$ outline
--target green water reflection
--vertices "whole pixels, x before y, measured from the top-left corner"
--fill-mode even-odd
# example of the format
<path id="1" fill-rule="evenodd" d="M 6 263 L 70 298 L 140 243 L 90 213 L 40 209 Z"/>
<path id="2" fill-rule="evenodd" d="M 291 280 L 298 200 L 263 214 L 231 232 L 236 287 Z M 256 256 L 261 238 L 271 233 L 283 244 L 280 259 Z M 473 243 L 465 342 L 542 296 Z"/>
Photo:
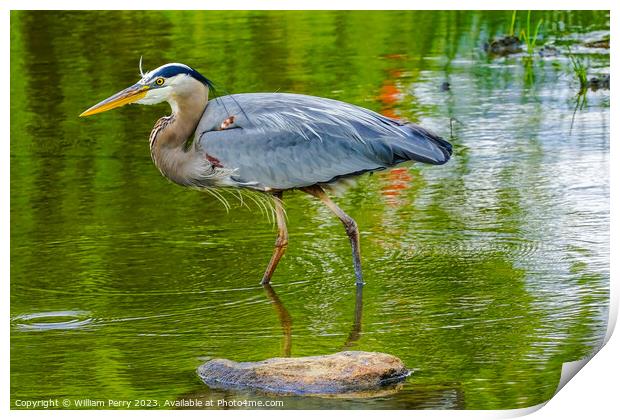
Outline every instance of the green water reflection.
<path id="1" fill-rule="evenodd" d="M 222 357 L 245 361 L 280 356 L 319 355 L 347 349 L 391 352 L 415 371 L 398 393 L 370 399 L 285 398 L 285 408 L 519 408 L 548 400 L 557 386 L 561 363 L 589 355 L 603 340 L 607 314 L 609 274 L 609 91 L 589 92 L 586 106 L 574 113 L 577 88 L 567 56 L 489 58 L 480 47 L 489 37 L 506 32 L 511 12 L 217 12 L 15 12 L 11 13 L 11 400 L 73 398 L 110 399 L 153 399 L 159 402 L 184 398 L 265 398 L 254 394 L 211 391 L 199 382 L 194 370 L 207 357 Z M 365 280 L 363 303 L 356 296 L 348 242 L 339 223 L 321 205 L 297 192 L 286 196 L 291 243 L 269 290 L 257 285 L 271 253 L 276 230 L 257 208 L 236 207 L 229 213 L 210 196 L 178 187 L 164 180 L 150 161 L 147 138 L 155 119 L 169 112 L 166 105 L 127 108 L 88 119 L 76 118 L 85 108 L 136 81 L 140 54 L 147 69 L 172 61 L 190 64 L 230 92 L 287 91 L 336 98 L 420 123 L 451 139 L 455 147 L 454 159 L 443 167 L 418 166 L 365 176 L 338 202 L 360 224 Z M 536 12 L 545 19 L 544 41 L 573 48 L 595 72 L 609 72 L 609 50 L 580 48 L 580 40 L 609 34 L 609 12 Z"/>

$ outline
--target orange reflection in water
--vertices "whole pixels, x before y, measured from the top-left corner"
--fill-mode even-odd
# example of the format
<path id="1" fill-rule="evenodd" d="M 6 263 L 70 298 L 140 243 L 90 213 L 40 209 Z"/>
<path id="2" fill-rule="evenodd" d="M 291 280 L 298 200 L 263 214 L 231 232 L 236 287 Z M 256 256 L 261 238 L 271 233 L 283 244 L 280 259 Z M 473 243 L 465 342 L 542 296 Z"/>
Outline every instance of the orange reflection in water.
<path id="1" fill-rule="evenodd" d="M 382 106 L 380 113 L 390 118 L 400 118 L 395 109 L 396 105 L 403 100 L 404 94 L 400 89 L 397 83 L 397 81 L 402 74 L 402 70 L 398 69 L 390 69 L 388 72 L 388 78 L 383 83 L 377 98 Z"/>
<path id="2" fill-rule="evenodd" d="M 408 167 L 401 167 L 395 168 L 377 174 L 382 181 L 381 194 L 387 204 L 394 207 L 399 207 L 406 204 L 406 200 L 402 197 L 404 191 L 410 188 L 413 180 L 413 177 L 409 171 Z"/>
<path id="3" fill-rule="evenodd" d="M 412 180 L 413 179 L 407 168 L 401 167 L 389 170 L 378 174 L 382 181 L 381 194 L 387 204 L 393 207 L 398 207 L 406 204 L 405 200 L 401 198 L 403 191 L 409 188 Z M 399 119 L 400 117 L 396 109 L 399 103 L 404 99 L 405 95 L 401 89 L 398 82 L 403 74 L 403 70 L 399 68 L 387 69 L 388 74 L 386 80 L 384 80 L 377 99 L 381 103 L 382 107 L 380 113 L 388 118 Z M 406 57 L 399 54 L 392 54 L 385 57 L 393 61 L 401 60 Z"/>

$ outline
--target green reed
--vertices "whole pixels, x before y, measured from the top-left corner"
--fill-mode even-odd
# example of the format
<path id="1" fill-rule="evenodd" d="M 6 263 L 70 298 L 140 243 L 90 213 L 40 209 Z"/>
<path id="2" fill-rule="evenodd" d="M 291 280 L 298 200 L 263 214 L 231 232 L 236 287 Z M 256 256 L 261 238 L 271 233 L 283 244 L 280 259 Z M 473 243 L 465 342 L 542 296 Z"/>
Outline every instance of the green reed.
<path id="1" fill-rule="evenodd" d="M 532 26 L 531 21 L 531 11 L 528 11 L 526 24 L 526 28 L 521 31 L 520 38 L 526 43 L 528 55 L 532 56 L 537 43 L 539 31 L 543 23 L 543 19 L 541 18 L 536 25 L 534 31 L 531 30 Z M 513 15 L 513 20 L 515 19 L 516 11 Z"/>

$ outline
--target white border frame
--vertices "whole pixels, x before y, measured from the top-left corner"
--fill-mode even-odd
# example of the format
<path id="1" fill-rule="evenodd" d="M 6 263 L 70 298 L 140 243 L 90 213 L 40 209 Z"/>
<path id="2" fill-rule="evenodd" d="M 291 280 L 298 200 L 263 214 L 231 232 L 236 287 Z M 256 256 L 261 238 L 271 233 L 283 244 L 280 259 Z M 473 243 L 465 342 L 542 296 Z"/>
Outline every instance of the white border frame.
<path id="1" fill-rule="evenodd" d="M 586 416 L 596 418 L 610 418 L 610 413 L 618 413 L 618 399 L 615 385 L 620 366 L 615 355 L 620 354 L 620 346 L 617 337 L 610 339 L 617 320 L 618 298 L 616 277 L 618 266 L 613 257 L 618 255 L 618 247 L 613 241 L 619 239 L 617 217 L 618 197 L 613 188 L 617 183 L 620 167 L 613 165 L 617 147 L 614 143 L 619 117 L 614 102 L 615 95 L 611 94 L 610 105 L 611 189 L 611 241 L 610 245 L 611 297 L 608 329 L 606 339 L 607 345 L 587 363 L 577 378 L 569 381 L 563 389 L 546 404 L 518 410 L 460 411 L 390 411 L 390 415 L 399 418 L 442 418 L 478 419 L 515 417 L 535 412 L 530 419 L 582 418 Z M 590 0 L 586 2 L 573 0 L 535 1 L 529 0 L 506 2 L 479 0 L 456 4 L 448 0 L 437 0 L 433 2 L 383 0 L 379 2 L 363 2 L 351 0 L 304 0 L 286 1 L 266 0 L 255 2 L 240 0 L 229 0 L 225 2 L 181 0 L 135 0 L 130 3 L 119 0 L 56 0 L 52 2 L 41 0 L 3 0 L 0 4 L 0 22 L 4 35 L 1 43 L 4 57 L 10 56 L 10 9 L 42 9 L 63 10 L 67 9 L 158 10 L 168 9 L 183 10 L 218 9 L 222 10 L 275 9 L 320 10 L 328 9 L 403 10 L 477 10 L 481 9 L 498 10 L 582 10 L 611 10 L 611 37 L 615 40 L 618 33 L 616 9 L 611 1 Z M 86 413 L 79 411 L 32 411 L 10 410 L 10 339 L 9 311 L 10 293 L 10 206 L 9 202 L 10 190 L 10 116 L 9 65 L 2 66 L 1 90 L 5 99 L 2 103 L 2 118 L 5 135 L 1 145 L 2 149 L 0 170 L 2 182 L 2 219 L 0 226 L 2 237 L 2 320 L 1 328 L 3 341 L 2 350 L 3 362 L 0 366 L 1 381 L 0 410 L 16 418 L 42 418 L 55 417 L 82 418 Z M 115 416 L 152 419 L 171 415 L 196 418 L 213 417 L 244 418 L 248 416 L 285 418 L 292 414 L 288 411 L 253 411 L 240 410 L 223 412 L 173 411 L 116 411 Z M 379 414 L 375 411 L 299 411 L 294 412 L 293 416 L 329 416 L 365 418 Z M 111 413 L 106 410 L 89 410 L 88 418 L 107 418 Z M 616 69 L 619 64 L 615 54 L 610 54 L 610 69 Z"/>

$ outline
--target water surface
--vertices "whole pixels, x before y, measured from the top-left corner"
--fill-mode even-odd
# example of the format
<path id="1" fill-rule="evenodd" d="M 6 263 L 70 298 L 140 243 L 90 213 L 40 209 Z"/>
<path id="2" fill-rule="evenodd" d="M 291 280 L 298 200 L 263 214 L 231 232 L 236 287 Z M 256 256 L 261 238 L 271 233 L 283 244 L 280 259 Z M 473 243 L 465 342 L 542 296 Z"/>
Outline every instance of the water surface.
<path id="1" fill-rule="evenodd" d="M 544 17 L 543 40 L 561 49 L 558 57 L 488 57 L 480 48 L 488 38 L 507 32 L 510 12 L 17 12 L 11 13 L 11 399 L 85 398 L 154 400 L 160 408 L 166 400 L 270 398 L 260 394 L 212 391 L 200 383 L 194 369 L 207 358 L 220 357 L 249 362 L 273 357 L 320 355 L 347 349 L 388 352 L 401 358 L 414 372 L 399 392 L 367 399 L 283 398 L 286 408 L 443 408 L 494 409 L 527 407 L 550 399 L 558 383 L 561 363 L 588 356 L 601 344 L 606 328 L 609 276 L 609 91 L 588 92 L 585 103 L 576 97 L 579 88 L 565 53 L 568 47 L 589 65 L 591 75 L 609 72 L 609 50 L 584 47 L 581 41 L 608 35 L 608 12 L 539 12 L 533 18 Z M 155 120 L 169 111 L 166 104 L 150 107 L 132 106 L 86 119 L 76 118 L 85 108 L 138 80 L 138 58 L 143 54 L 145 70 L 169 62 L 187 62 L 230 92 L 296 92 L 339 99 L 422 124 L 451 140 L 456 152 L 444 167 L 418 165 L 365 176 L 337 201 L 359 224 L 366 286 L 357 300 L 349 244 L 339 221 L 315 200 L 296 192 L 285 195 L 291 242 L 268 290 L 258 284 L 272 251 L 276 227 L 254 206 L 234 205 L 230 213 L 209 195 L 183 189 L 164 180 L 150 160 L 147 137 Z"/>

